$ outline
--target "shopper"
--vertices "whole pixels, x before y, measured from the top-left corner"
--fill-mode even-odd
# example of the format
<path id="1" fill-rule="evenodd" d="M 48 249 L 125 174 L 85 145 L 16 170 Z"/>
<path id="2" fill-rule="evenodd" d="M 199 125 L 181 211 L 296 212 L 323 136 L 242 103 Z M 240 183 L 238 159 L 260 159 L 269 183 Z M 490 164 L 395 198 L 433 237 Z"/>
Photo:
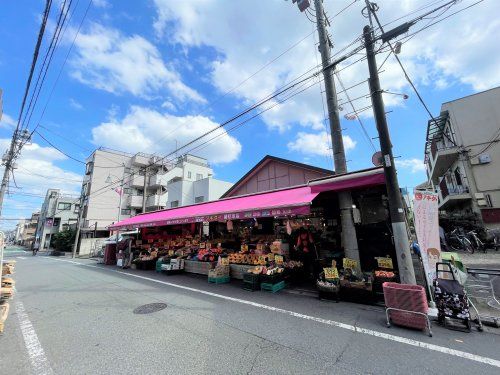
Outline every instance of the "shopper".
<path id="1" fill-rule="evenodd" d="M 314 265 L 318 258 L 318 256 L 312 235 L 307 229 L 301 228 L 298 235 L 297 242 L 295 248 L 298 259 L 303 262 L 305 278 L 308 280 L 314 280 L 315 276 Z"/>
<path id="2" fill-rule="evenodd" d="M 130 268 L 131 263 L 132 249 L 132 238 L 127 239 L 127 243 L 124 250 L 122 267 L 123 269 L 127 269 Z"/>

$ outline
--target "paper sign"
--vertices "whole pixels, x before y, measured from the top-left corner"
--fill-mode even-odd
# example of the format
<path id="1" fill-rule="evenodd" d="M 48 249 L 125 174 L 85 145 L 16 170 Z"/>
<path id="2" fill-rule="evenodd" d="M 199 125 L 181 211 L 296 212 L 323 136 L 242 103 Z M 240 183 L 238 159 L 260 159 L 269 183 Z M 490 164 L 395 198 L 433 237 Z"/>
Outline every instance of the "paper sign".
<path id="1" fill-rule="evenodd" d="M 393 269 L 393 263 L 391 258 L 389 257 L 378 257 L 374 258 L 377 260 L 378 267 L 382 268 Z"/>
<path id="2" fill-rule="evenodd" d="M 260 254 L 258 258 L 259 264 L 265 264 L 267 263 L 266 258 L 268 257 L 261 255 Z"/>
<path id="3" fill-rule="evenodd" d="M 206 247 L 206 243 L 202 242 L 199 244 L 199 248 L 201 249 L 205 249 Z"/>
<path id="4" fill-rule="evenodd" d="M 268 256 L 268 260 L 270 261 L 274 261 L 275 259 L 275 254 L 269 253 L 271 254 L 266 255 Z"/>
<path id="5" fill-rule="evenodd" d="M 276 264 L 280 265 L 283 264 L 283 256 L 281 255 L 275 255 L 274 259 L 276 263 Z"/>
<path id="6" fill-rule="evenodd" d="M 343 265 L 344 269 L 349 268 L 352 270 L 357 269 L 357 261 L 349 258 L 343 258 Z"/>
<path id="7" fill-rule="evenodd" d="M 221 260 L 220 264 L 224 266 L 230 265 L 229 264 L 229 258 L 227 257 L 222 257 Z"/>
<path id="8" fill-rule="evenodd" d="M 241 251 L 244 252 L 248 252 L 248 245 L 246 244 L 242 244 L 241 247 Z"/>
<path id="9" fill-rule="evenodd" d="M 325 279 L 338 279 L 339 277 L 338 271 L 336 267 L 332 267 L 330 268 L 323 268 L 323 270 L 325 275 Z"/>

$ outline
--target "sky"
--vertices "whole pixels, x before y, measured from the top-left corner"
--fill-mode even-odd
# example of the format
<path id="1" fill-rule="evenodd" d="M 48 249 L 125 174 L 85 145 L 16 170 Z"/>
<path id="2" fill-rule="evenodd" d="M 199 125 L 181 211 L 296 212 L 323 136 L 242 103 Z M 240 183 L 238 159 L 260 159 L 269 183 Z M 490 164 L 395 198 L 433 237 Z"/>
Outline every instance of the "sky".
<path id="1" fill-rule="evenodd" d="M 292 1 L 278 0 L 142 0 L 74 0 L 31 118 L 27 123 L 29 131 L 38 126 L 30 144 L 25 146 L 17 163 L 0 222 L 1 229 L 12 229 L 17 221 L 8 219 L 29 217 L 39 207 L 48 188 L 57 188 L 78 196 L 85 165 L 81 163 L 99 146 L 130 152 L 147 152 L 163 156 L 222 123 L 291 82 L 296 82 L 316 72 L 321 60 L 317 47 L 316 25 L 311 15 L 301 13 Z M 432 114 L 437 117 L 442 103 L 500 85 L 500 53 L 497 37 L 500 33 L 500 2 L 493 0 L 463 0 L 420 20 L 404 37 L 399 57 Z M 326 168 L 333 169 L 332 152 L 321 75 L 317 75 L 279 96 L 209 137 L 179 151 L 206 157 L 214 168 L 215 178 L 235 182 L 267 154 Z M 2 1 L 0 16 L 0 87 L 3 91 L 3 115 L 0 125 L 0 147 L 6 150 L 18 117 L 45 3 L 41 0 Z M 411 188 L 426 180 L 423 158 L 426 129 L 429 116 L 411 88 L 395 58 L 379 43 L 381 48 L 377 58 L 387 115 L 401 186 Z M 348 171 L 372 167 L 372 154 L 380 149 L 369 97 L 367 64 L 362 50 L 338 66 L 336 79 Z M 362 28 L 370 22 L 362 14 L 364 0 L 323 0 L 331 23 L 329 28 L 334 59 L 361 45 Z M 378 16 L 386 31 L 446 3 L 438 0 L 378 0 Z M 40 65 L 53 35 L 62 0 L 54 0 L 40 54 Z"/>

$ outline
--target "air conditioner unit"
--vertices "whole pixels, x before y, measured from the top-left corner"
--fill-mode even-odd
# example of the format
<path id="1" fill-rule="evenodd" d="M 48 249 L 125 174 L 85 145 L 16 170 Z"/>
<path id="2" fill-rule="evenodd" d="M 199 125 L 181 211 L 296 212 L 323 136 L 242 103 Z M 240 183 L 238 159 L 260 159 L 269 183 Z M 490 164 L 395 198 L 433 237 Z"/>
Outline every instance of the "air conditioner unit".
<path id="1" fill-rule="evenodd" d="M 475 199 L 480 200 L 485 199 L 485 197 L 484 193 L 475 193 Z"/>
<path id="2" fill-rule="evenodd" d="M 486 164 L 491 162 L 491 156 L 488 154 L 481 154 L 483 155 L 479 155 L 478 160 L 480 165 L 481 164 Z"/>
<path id="3" fill-rule="evenodd" d="M 484 199 L 479 199 L 477 200 L 478 206 L 482 207 L 486 207 L 488 204 L 486 200 Z"/>

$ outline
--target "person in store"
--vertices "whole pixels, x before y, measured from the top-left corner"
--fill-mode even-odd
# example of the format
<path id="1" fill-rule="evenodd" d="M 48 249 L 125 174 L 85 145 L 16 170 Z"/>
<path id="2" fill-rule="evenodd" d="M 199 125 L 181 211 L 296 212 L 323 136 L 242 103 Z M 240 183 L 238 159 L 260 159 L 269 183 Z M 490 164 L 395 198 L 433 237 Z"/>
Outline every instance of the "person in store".
<path id="1" fill-rule="evenodd" d="M 123 270 L 124 269 L 130 268 L 132 255 L 132 238 L 129 238 L 127 242 L 128 242 L 124 250 L 124 255 L 122 266 Z"/>
<path id="2" fill-rule="evenodd" d="M 295 248 L 296 255 L 298 259 L 303 262 L 304 266 L 304 271 L 306 279 L 314 280 L 315 278 L 314 264 L 318 258 L 316 247 L 311 233 L 307 229 L 301 228 L 298 233 L 297 242 Z"/>

